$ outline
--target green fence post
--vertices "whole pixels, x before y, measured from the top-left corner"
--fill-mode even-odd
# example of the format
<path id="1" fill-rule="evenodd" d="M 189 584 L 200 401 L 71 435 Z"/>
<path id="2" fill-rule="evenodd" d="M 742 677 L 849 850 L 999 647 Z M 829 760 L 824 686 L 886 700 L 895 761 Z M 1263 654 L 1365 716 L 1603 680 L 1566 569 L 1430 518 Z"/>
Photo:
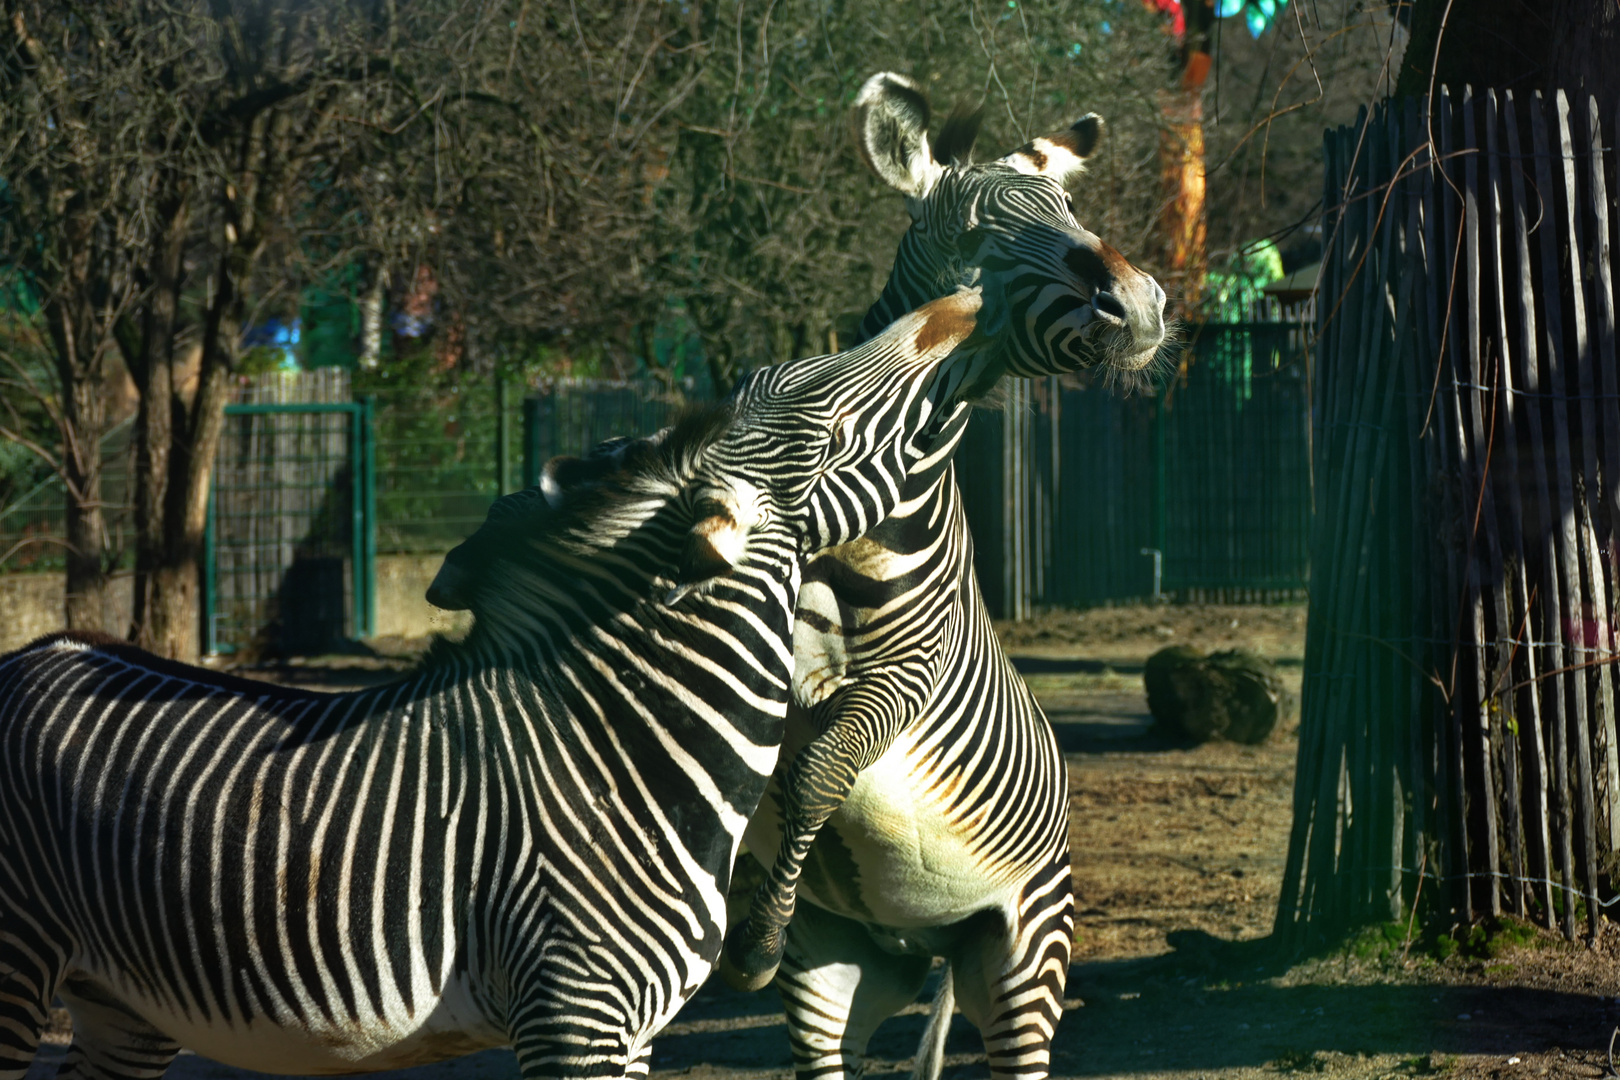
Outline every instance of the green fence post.
<path id="1" fill-rule="evenodd" d="M 533 487 L 539 483 L 539 472 L 541 465 L 538 443 L 539 433 L 539 414 L 540 402 L 537 396 L 526 396 L 523 403 L 522 463 L 525 489 Z"/>
<path id="2" fill-rule="evenodd" d="M 201 631 L 202 649 L 203 655 L 213 655 L 217 650 L 215 615 L 217 592 L 215 538 L 215 505 L 213 495 L 214 477 L 211 473 L 206 515 L 203 547 L 202 602 L 201 606 L 202 624 Z"/>
<path id="3" fill-rule="evenodd" d="M 1152 531 L 1154 548 L 1160 553 L 1161 566 L 1167 546 L 1167 448 L 1165 395 L 1168 389 L 1156 399 L 1154 404 L 1153 475 L 1153 510 Z"/>
<path id="4" fill-rule="evenodd" d="M 364 611 L 366 636 L 375 636 L 377 624 L 377 597 L 376 574 L 377 548 L 376 469 L 376 448 L 375 427 L 376 399 L 374 395 L 363 396 L 361 418 L 363 453 L 362 457 L 364 481 L 365 591 L 366 606 Z"/>
<path id="5" fill-rule="evenodd" d="M 513 491 L 509 422 L 509 384 L 504 374 L 497 373 L 495 387 L 497 462 L 497 498 Z"/>
<path id="6" fill-rule="evenodd" d="M 366 636 L 366 599 L 364 495 L 365 476 L 364 461 L 364 405 L 351 405 L 348 411 L 350 419 L 351 505 L 351 616 L 354 636 L 357 640 Z"/>

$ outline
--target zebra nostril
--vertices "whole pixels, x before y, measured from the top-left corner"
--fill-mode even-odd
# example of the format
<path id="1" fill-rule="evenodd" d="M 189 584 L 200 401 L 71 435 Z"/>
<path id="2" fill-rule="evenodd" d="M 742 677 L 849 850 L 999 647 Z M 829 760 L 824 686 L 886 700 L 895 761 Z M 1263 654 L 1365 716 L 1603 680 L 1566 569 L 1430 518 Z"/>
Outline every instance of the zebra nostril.
<path id="1" fill-rule="evenodd" d="M 1127 312 L 1122 302 L 1110 292 L 1098 291 L 1092 296 L 1091 305 L 1094 311 L 1110 320 L 1125 323 L 1127 319 Z"/>

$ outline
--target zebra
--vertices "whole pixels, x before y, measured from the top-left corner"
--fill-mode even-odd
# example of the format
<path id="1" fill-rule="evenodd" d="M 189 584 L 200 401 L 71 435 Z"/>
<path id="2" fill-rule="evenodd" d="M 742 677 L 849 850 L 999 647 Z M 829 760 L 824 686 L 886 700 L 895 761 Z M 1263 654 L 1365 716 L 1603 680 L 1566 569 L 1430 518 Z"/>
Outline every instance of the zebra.
<path id="1" fill-rule="evenodd" d="M 1044 1076 L 1061 1004 L 1073 933 L 1065 767 L 1049 724 L 998 646 L 972 570 L 972 544 L 948 455 L 912 470 L 897 510 L 865 538 L 812 557 L 798 598 L 793 695 L 781 768 L 746 833 L 749 852 L 775 856 L 747 922 L 731 933 L 720 970 L 742 990 L 779 985 L 800 1077 L 856 1075 L 876 1025 L 917 997 L 936 955 L 949 961 L 919 1057 L 918 1075 L 937 1075 L 949 1016 L 957 999 L 984 1036 L 993 1076 Z M 867 338 L 958 282 L 993 280 L 1022 303 L 1015 305 L 1005 366 L 1014 374 L 1037 375 L 1098 366 L 1127 377 L 1150 363 L 1164 338 L 1163 293 L 1155 281 L 1075 223 L 1063 185 L 1091 151 L 1102 127 L 1095 114 L 986 166 L 967 163 L 978 122 L 971 114 L 951 117 L 932 156 L 927 139 L 929 103 L 912 81 L 886 72 L 869 79 L 857 100 L 863 152 L 878 174 L 905 193 L 914 223 L 902 243 L 888 285 L 861 325 Z M 460 583 L 486 556 L 489 537 L 476 535 L 446 558 L 429 596 L 440 607 L 464 607 Z M 494 518 L 539 496 L 557 497 L 581 462 L 548 463 L 540 487 L 508 496 L 491 512 Z M 626 440 L 609 440 L 594 455 L 621 453 Z"/>
<path id="2" fill-rule="evenodd" d="M 477 624 L 462 644 L 439 643 L 416 673 L 392 685 L 344 695 L 277 687 L 160 659 L 103 635 L 60 633 L 0 658 L 0 1080 L 23 1078 L 55 994 L 69 1005 L 75 1029 L 63 1075 L 88 1080 L 150 1080 L 162 1074 L 182 1045 L 231 1065 L 284 1073 L 336 1074 L 402 1067 L 511 1044 L 525 1077 L 646 1075 L 650 1039 L 710 973 L 723 945 L 726 889 L 741 835 L 775 765 L 790 688 L 793 607 L 806 557 L 859 536 L 893 509 L 909 469 L 949 454 L 963 399 L 995 381 L 1005 328 L 1003 300 L 969 288 L 928 306 L 861 347 L 757 373 L 726 404 L 685 418 L 659 443 L 625 449 L 543 514 L 508 514 L 503 554 L 469 590 Z"/>
<path id="3" fill-rule="evenodd" d="M 951 461 L 911 473 L 898 510 L 864 538 L 812 558 L 799 594 L 793 699 L 781 767 L 744 837 L 769 871 L 746 920 L 729 935 L 720 971 L 735 987 L 753 989 L 775 980 L 783 1001 L 800 1078 L 859 1076 L 868 1040 L 879 1024 L 918 996 L 936 956 L 947 961 L 913 1075 L 938 1077 L 950 1015 L 957 1004 L 983 1037 L 993 1078 L 1044 1078 L 1062 1004 L 1073 935 L 1066 765 L 1046 717 L 998 644 L 973 571 L 973 547 Z M 1007 373 L 1032 377 L 1096 367 L 1117 383 L 1140 379 L 1166 340 L 1165 295 L 1158 283 L 1077 222 L 1065 185 L 1078 176 L 1102 132 L 1096 113 L 984 165 L 970 162 L 979 115 L 958 110 L 929 148 L 930 102 L 917 83 L 891 72 L 868 79 L 855 100 L 860 150 L 878 176 L 904 194 L 911 219 L 886 286 L 859 326 L 863 341 L 960 282 L 995 276 L 1019 302 L 1010 335 Z"/>

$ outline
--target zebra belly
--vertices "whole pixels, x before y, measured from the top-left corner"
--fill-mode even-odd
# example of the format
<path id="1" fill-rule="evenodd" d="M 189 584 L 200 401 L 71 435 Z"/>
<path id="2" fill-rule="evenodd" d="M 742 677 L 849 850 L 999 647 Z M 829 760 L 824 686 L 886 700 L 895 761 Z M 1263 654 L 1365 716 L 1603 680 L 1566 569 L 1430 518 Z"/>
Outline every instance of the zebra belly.
<path id="1" fill-rule="evenodd" d="M 464 985 L 453 983 L 413 1012 L 355 1018 L 341 1013 L 337 1017 L 261 1016 L 233 1022 L 217 1016 L 211 1019 L 177 1010 L 169 1003 L 158 1003 L 89 974 L 99 992 L 123 1005 L 190 1051 L 228 1065 L 263 1072 L 299 1075 L 343 1075 L 428 1064 L 507 1044 L 507 1034 L 484 1019 Z"/>
<path id="2" fill-rule="evenodd" d="M 980 850 L 978 823 L 953 814 L 951 785 L 924 772 L 912 729 L 907 729 L 878 761 L 860 773 L 846 803 L 821 829 L 806 861 L 798 893 L 823 908 L 850 918 L 895 927 L 939 926 L 1009 902 L 1035 867 L 1007 863 Z M 746 833 L 748 849 L 767 864 L 781 845 L 781 791 L 774 781 Z"/>

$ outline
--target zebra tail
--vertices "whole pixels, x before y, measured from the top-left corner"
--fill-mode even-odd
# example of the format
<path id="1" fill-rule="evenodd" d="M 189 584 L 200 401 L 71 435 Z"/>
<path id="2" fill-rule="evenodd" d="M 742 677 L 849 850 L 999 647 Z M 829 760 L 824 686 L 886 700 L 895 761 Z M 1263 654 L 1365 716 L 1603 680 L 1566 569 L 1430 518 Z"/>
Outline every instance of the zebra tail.
<path id="1" fill-rule="evenodd" d="M 945 1053 L 945 1043 L 955 1006 L 954 997 L 954 983 L 951 966 L 947 959 L 944 966 L 939 989 L 932 1004 L 927 1025 L 920 1042 L 912 1075 L 912 1080 L 938 1080 L 943 1068 Z"/>

